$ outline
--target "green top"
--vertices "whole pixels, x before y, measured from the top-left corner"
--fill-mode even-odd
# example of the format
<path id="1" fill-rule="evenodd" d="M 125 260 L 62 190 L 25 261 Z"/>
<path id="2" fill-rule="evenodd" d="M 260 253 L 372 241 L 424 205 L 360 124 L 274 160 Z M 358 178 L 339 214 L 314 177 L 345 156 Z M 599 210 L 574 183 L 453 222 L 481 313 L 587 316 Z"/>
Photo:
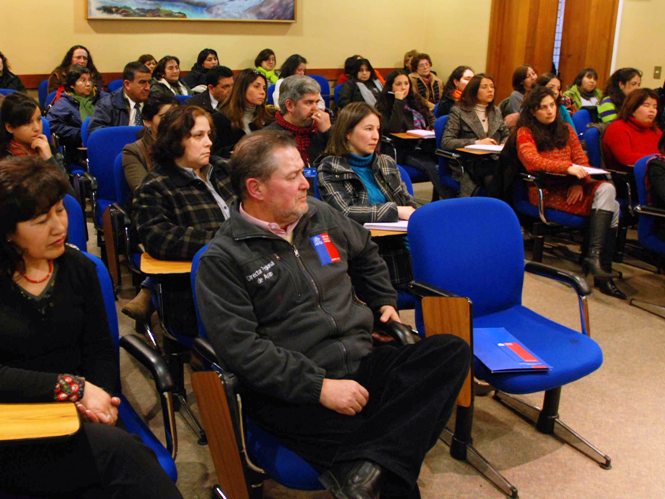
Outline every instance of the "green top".
<path id="1" fill-rule="evenodd" d="M 260 66 L 255 69 L 260 73 L 265 76 L 267 80 L 269 85 L 272 84 L 276 83 L 276 82 L 279 78 L 279 77 L 273 69 L 269 71 Z"/>

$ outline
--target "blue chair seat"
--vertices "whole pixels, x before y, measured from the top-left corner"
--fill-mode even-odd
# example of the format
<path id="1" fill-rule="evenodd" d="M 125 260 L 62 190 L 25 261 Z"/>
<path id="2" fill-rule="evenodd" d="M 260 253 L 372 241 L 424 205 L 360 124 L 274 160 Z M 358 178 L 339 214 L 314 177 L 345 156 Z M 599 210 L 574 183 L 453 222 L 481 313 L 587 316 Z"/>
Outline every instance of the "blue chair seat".
<path id="1" fill-rule="evenodd" d="M 124 395 L 120 395 L 121 403 L 118 409 L 119 417 L 125 429 L 130 433 L 139 437 L 141 441 L 151 449 L 155 454 L 161 466 L 170 478 L 175 482 L 177 479 L 177 468 L 170 454 L 155 436 L 141 418 L 135 411 L 127 400 Z"/>
<path id="2" fill-rule="evenodd" d="M 568 213 L 562 211 L 545 208 L 545 215 L 548 221 L 570 228 L 579 229 L 586 227 L 588 218 Z M 516 211 L 527 216 L 536 219 L 540 218 L 537 206 L 533 205 L 527 199 L 521 198 L 523 199 L 516 200 L 514 204 Z"/>
<path id="3" fill-rule="evenodd" d="M 398 164 L 408 175 L 412 183 L 416 183 L 430 181 L 426 174 L 422 171 L 412 166 L 404 164 Z"/>
<path id="4" fill-rule="evenodd" d="M 293 489 L 302 490 L 321 490 L 323 486 L 318 479 L 319 473 L 304 459 L 289 449 L 274 436 L 263 429 L 250 419 L 246 419 L 246 440 L 248 452 L 254 462 L 266 471 L 267 475 L 281 484 Z"/>
<path id="5" fill-rule="evenodd" d="M 504 327 L 530 350 L 536 352 L 543 361 L 555 367 L 547 372 L 539 372 L 531 374 L 519 373 L 492 374 L 480 361 L 474 358 L 474 370 L 476 377 L 487 381 L 500 390 L 515 394 L 524 394 L 556 388 L 586 376 L 600 367 L 603 359 L 602 351 L 596 342 L 587 336 L 552 321 L 536 313 L 521 305 L 517 305 L 508 309 L 483 316 L 474 318 L 474 328 L 493 327 Z"/>

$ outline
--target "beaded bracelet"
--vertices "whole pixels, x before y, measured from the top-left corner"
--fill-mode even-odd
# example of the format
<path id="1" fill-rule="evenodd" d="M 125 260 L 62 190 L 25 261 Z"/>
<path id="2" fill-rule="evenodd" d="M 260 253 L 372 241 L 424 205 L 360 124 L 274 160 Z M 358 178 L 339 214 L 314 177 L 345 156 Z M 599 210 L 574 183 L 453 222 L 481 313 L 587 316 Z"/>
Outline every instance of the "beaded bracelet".
<path id="1" fill-rule="evenodd" d="M 83 398 L 84 394 L 85 378 L 68 374 L 59 374 L 57 380 L 54 392 L 54 400 L 59 401 L 65 401 L 78 402 Z"/>

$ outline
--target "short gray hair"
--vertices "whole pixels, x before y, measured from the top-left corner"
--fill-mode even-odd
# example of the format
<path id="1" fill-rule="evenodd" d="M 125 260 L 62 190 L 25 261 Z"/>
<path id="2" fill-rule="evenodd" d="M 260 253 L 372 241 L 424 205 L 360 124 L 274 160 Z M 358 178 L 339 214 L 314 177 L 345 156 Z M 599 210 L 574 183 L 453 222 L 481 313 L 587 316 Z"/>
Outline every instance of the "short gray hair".
<path id="1" fill-rule="evenodd" d="M 303 97 L 307 94 L 320 94 L 321 90 L 320 86 L 316 80 L 304 75 L 293 75 L 284 79 L 281 84 L 279 90 L 279 108 L 282 115 L 286 114 L 286 100 L 290 99 L 295 102 Z"/>

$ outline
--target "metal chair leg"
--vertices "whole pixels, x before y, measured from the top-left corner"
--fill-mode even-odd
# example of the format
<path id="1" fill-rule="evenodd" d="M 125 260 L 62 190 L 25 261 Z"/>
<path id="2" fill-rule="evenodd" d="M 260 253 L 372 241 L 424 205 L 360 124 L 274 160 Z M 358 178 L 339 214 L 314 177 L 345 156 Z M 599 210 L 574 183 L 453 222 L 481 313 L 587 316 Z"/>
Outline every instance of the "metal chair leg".
<path id="1" fill-rule="evenodd" d="M 454 458 L 468 463 L 503 493 L 510 498 L 518 498 L 518 489 L 510 483 L 502 474 L 473 447 L 470 434 L 472 425 L 472 408 L 458 406 L 454 433 L 446 427 L 440 436 L 440 440 L 450 447 L 450 454 Z"/>
<path id="2" fill-rule="evenodd" d="M 601 451 L 587 440 L 561 421 L 557 413 L 560 393 L 561 388 L 546 391 L 543 410 L 517 398 L 500 391 L 495 392 L 494 398 L 529 422 L 533 423 L 540 432 L 553 435 L 576 449 L 598 463 L 604 469 L 611 469 L 611 458 Z"/>
<path id="3" fill-rule="evenodd" d="M 641 309 L 665 319 L 665 306 L 660 305 L 636 299 L 631 299 L 629 302 L 630 305 L 635 307 Z"/>

